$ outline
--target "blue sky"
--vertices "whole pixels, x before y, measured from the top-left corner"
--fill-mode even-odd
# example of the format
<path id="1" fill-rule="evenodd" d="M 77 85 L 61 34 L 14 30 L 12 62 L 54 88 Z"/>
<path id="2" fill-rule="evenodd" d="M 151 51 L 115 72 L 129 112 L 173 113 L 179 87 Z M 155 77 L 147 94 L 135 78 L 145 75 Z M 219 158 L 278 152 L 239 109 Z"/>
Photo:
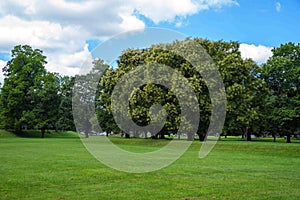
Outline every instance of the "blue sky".
<path id="1" fill-rule="evenodd" d="M 47 70 L 55 71 L 65 75 L 73 75 L 77 74 L 82 63 L 91 58 L 91 50 L 97 45 L 121 32 L 150 27 L 166 28 L 177 31 L 188 36 L 205 38 L 213 40 L 237 41 L 241 43 L 240 50 L 244 58 L 249 57 L 259 63 L 265 62 L 270 55 L 272 47 L 278 46 L 283 43 L 289 42 L 300 43 L 300 0 L 280 0 L 191 0 L 129 0 L 125 1 L 119 0 L 104 1 L 100 0 L 47 0 L 43 1 L 29 0 L 25 1 L 9 0 L 0 2 L 0 67 L 2 68 L 10 57 L 10 50 L 17 44 L 28 44 L 35 48 L 41 48 L 47 57 Z M 4 76 L 0 74 L 0 82 Z"/>
<path id="2" fill-rule="evenodd" d="M 162 22 L 156 25 L 154 22 L 140 14 L 136 14 L 136 16 L 144 21 L 147 27 L 162 27 L 178 31 L 188 36 L 205 38 L 213 40 L 218 40 L 222 39 L 226 41 L 234 40 L 243 43 L 258 45 L 262 45 L 270 47 L 275 47 L 287 42 L 300 43 L 300 1 L 296 0 L 283 1 L 263 0 L 239 0 L 237 5 L 229 6 L 229 7 L 206 10 L 194 15 L 187 16 L 178 20 L 180 25 L 176 24 L 176 18 L 174 22 Z M 93 49 L 96 45 L 102 42 L 99 40 L 87 40 L 91 47 L 88 49 Z"/>
<path id="3" fill-rule="evenodd" d="M 250 1 L 248 0 L 237 1 L 238 5 L 232 5 L 227 7 L 217 8 L 206 10 L 194 15 L 186 16 L 182 18 L 176 17 L 172 23 L 168 22 L 155 23 L 150 19 L 142 15 L 137 13 L 136 16 L 144 21 L 147 27 L 160 27 L 178 31 L 188 36 L 205 38 L 213 40 L 223 40 L 228 41 L 233 40 L 241 43 L 265 46 L 270 48 L 279 46 L 281 44 L 289 42 L 300 43 L 300 11 L 300 1 L 294 0 L 287 1 L 257 0 Z M 88 40 L 90 50 L 96 47 L 102 41 L 95 39 L 97 40 Z M 265 60 L 266 60 L 269 54 L 267 54 Z"/>
<path id="4" fill-rule="evenodd" d="M 231 6 L 217 10 L 208 10 L 187 18 L 187 25 L 177 28 L 171 27 L 167 24 L 162 25 L 185 33 L 194 37 L 202 37 L 214 40 L 224 39 L 225 40 L 235 40 L 243 43 L 259 45 L 259 44 L 267 46 L 277 46 L 283 43 L 291 41 L 296 43 L 300 42 L 300 1 L 298 0 L 282 1 L 282 2 L 270 0 L 238 0 L 238 6 Z"/>

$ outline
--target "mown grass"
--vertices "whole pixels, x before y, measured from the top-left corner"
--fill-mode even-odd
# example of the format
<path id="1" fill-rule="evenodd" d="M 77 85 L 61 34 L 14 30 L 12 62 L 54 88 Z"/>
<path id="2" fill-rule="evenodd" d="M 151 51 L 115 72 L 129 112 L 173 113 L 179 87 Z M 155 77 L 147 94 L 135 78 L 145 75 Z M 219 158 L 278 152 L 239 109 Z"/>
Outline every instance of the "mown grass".
<path id="1" fill-rule="evenodd" d="M 198 152 L 201 145 L 200 141 L 195 141 L 184 155 L 170 166 L 158 171 L 142 174 L 133 174 L 117 171 L 107 167 L 91 156 L 84 147 L 79 138 L 72 133 L 63 133 L 64 137 L 56 138 L 29 138 L 13 136 L 6 132 L 0 131 L 0 171 L 1 175 L 0 182 L 0 199 L 300 199 L 300 144 L 295 141 L 291 144 L 281 142 L 275 143 L 267 141 L 259 142 L 231 141 L 230 139 L 218 142 L 212 152 L 205 159 L 198 159 Z M 169 141 L 138 139 L 126 139 L 111 137 L 114 143 L 125 149 L 130 149 L 136 151 L 155 150 Z"/>

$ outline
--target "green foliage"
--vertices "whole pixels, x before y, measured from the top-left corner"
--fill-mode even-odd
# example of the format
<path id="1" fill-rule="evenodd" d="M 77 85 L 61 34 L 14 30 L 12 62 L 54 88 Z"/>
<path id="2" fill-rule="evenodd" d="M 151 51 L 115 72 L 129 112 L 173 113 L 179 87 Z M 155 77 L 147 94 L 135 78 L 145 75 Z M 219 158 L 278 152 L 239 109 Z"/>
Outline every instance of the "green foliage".
<path id="1" fill-rule="evenodd" d="M 39 95 L 40 89 L 45 85 L 47 88 L 49 84 L 42 82 L 47 80 L 46 71 L 44 67 L 46 57 L 42 55 L 42 51 L 38 49 L 33 50 L 30 46 L 26 45 L 22 46 L 20 45 L 15 47 L 12 51 L 12 58 L 3 69 L 5 77 L 4 82 L 2 89 L 1 99 L 2 111 L 1 118 L 2 116 L 2 126 L 7 129 L 21 130 L 22 126 L 30 125 L 28 124 L 24 124 L 24 116 L 32 117 L 33 113 L 29 113 L 35 109 L 36 109 L 34 104 L 38 102 L 36 100 Z"/>
<path id="2" fill-rule="evenodd" d="M 110 69 L 106 71 L 105 76 L 101 79 L 100 88 L 103 88 L 100 97 L 100 102 L 102 105 L 111 116 L 111 95 L 115 85 L 122 76 L 131 70 L 134 69 L 140 65 L 147 64 L 157 64 L 157 63 L 176 67 L 179 71 L 184 73 L 184 68 L 188 63 L 180 57 L 169 51 L 164 50 L 157 45 L 145 50 L 136 50 L 130 49 L 122 53 L 118 61 L 118 69 Z M 167 121 L 160 135 L 163 139 L 165 134 L 169 134 L 175 132 L 178 127 L 180 109 L 177 101 L 172 91 L 167 88 L 160 85 L 152 84 L 147 84 L 135 89 L 132 94 L 129 102 L 130 108 L 130 116 L 126 116 L 132 119 L 135 123 L 141 126 L 147 126 L 150 122 L 149 110 L 153 104 L 161 104 L 166 111 L 168 116 Z M 155 70 L 159 71 L 160 69 L 157 65 Z M 176 81 L 175 76 L 172 81 Z M 122 96 L 119 97 L 127 99 Z M 159 114 L 155 116 L 159 117 Z M 160 119 L 158 117 L 156 121 Z"/>
<path id="3" fill-rule="evenodd" d="M 0 107 L 1 127 L 8 129 L 13 129 L 19 133 L 24 129 L 41 129 L 43 138 L 45 129 L 53 129 L 58 130 L 59 126 L 62 129 L 74 130 L 74 124 L 68 120 L 72 120 L 71 105 L 71 82 L 65 78 L 60 79 L 58 74 L 47 72 L 44 66 L 46 63 L 46 58 L 39 49 L 33 49 L 27 45 L 22 46 L 18 45 L 12 51 L 12 58 L 3 69 L 5 75 L 4 84 L 1 90 L 0 103 Z"/>
<path id="4" fill-rule="evenodd" d="M 264 80 L 267 84 L 269 88 L 270 93 L 267 99 L 267 103 L 266 107 L 264 111 L 265 115 L 269 122 L 269 124 L 266 124 L 266 132 L 270 133 L 274 135 L 278 134 L 283 135 L 287 135 L 288 139 L 287 142 L 289 142 L 290 135 L 299 133 L 300 129 L 300 59 L 300 44 L 286 43 L 288 44 L 283 44 L 279 47 L 273 49 L 273 56 L 263 65 L 262 76 Z"/>
<path id="5" fill-rule="evenodd" d="M 37 84 L 30 88 L 31 90 L 30 92 L 32 99 L 31 98 L 32 109 L 23 111 L 20 121 L 21 125 L 25 125 L 25 123 L 28 127 L 32 127 L 36 129 L 56 129 L 56 125 L 58 113 L 59 97 L 58 93 L 59 87 L 59 81 L 56 75 L 51 73 L 47 73 L 39 79 L 36 76 L 38 86 Z"/>
<path id="6" fill-rule="evenodd" d="M 168 44 L 160 44 L 154 45 L 147 49 L 128 49 L 119 56 L 117 68 L 111 68 L 99 59 L 94 60 L 92 69 L 85 75 L 73 77 L 61 77 L 57 74 L 45 71 L 46 58 L 39 49 L 33 49 L 27 45 L 16 46 L 12 51 L 12 58 L 3 69 L 5 76 L 4 83 L 0 90 L 0 126 L 5 129 L 13 129 L 19 132 L 23 129 L 36 129 L 75 130 L 73 115 L 77 117 L 77 129 L 87 134 L 98 127 L 98 121 L 104 131 L 118 133 L 123 131 L 115 122 L 112 112 L 111 100 L 113 89 L 123 76 L 139 66 L 156 64 L 155 73 L 163 73 L 161 65 L 171 67 L 180 73 L 182 77 L 174 74 L 170 80 L 171 84 L 170 88 L 155 84 L 146 84 L 136 88 L 131 94 L 129 102 L 130 110 L 127 117 L 132 119 L 137 125 L 146 126 L 153 121 L 162 121 L 165 112 L 166 122 L 162 130 L 154 137 L 164 138 L 165 134 L 177 133 L 180 123 L 185 123 L 185 132 L 191 135 L 195 134 L 192 130 L 192 122 L 180 117 L 182 106 L 190 106 L 194 97 L 187 97 L 186 102 L 179 102 L 174 91 L 186 79 L 193 89 L 196 95 L 200 111 L 200 120 L 197 133 L 200 140 L 204 139 L 210 122 L 212 102 L 206 81 L 188 61 L 179 55 L 181 50 L 187 53 L 190 60 L 197 59 L 194 48 L 187 45 L 186 41 L 193 41 L 201 45 L 210 56 L 216 65 L 222 77 L 226 91 L 227 105 L 226 109 L 227 115 L 223 135 L 242 135 L 247 140 L 251 139 L 251 134 L 260 135 L 266 134 L 279 135 L 286 135 L 289 141 L 291 135 L 300 134 L 300 44 L 287 43 L 273 49 L 273 56 L 264 64 L 260 66 L 250 59 L 243 59 L 239 53 L 239 42 L 212 41 L 196 38 L 183 41 L 178 41 Z M 153 114 L 152 105 L 161 104 L 164 110 Z M 203 61 L 203 71 L 209 74 L 212 65 Z M 78 112 L 73 113 L 72 106 L 74 106 Z M 130 80 L 127 85 L 133 84 L 135 80 Z M 103 73 L 105 73 L 101 80 L 98 80 Z M 119 98 L 126 98 L 120 93 Z M 96 115 L 91 115 L 95 109 Z M 77 93 L 72 92 L 75 87 Z M 146 76 L 151 76 L 150 71 Z"/>
<path id="7" fill-rule="evenodd" d="M 60 130 L 70 130 L 74 131 L 76 130 L 73 117 L 72 110 L 72 97 L 73 93 L 72 91 L 74 84 L 75 79 L 76 78 L 72 77 L 65 76 L 60 78 L 60 92 L 59 94 L 60 98 L 58 115 L 57 124 L 57 128 Z"/>
<path id="8" fill-rule="evenodd" d="M 246 138 L 250 140 L 250 134 L 259 127 L 259 122 L 262 117 L 259 112 L 263 105 L 259 103 L 264 99 L 267 93 L 266 84 L 259 78 L 260 68 L 251 60 L 243 60 L 239 51 L 239 43 L 233 42 L 216 41 L 216 42 L 196 38 L 194 41 L 200 44 L 212 58 L 221 74 L 226 89 L 227 101 L 227 117 L 225 129 L 225 134 L 236 134 L 242 131 Z M 176 42 L 169 44 L 153 45 L 151 48 L 142 50 L 130 49 L 122 53 L 118 61 L 118 68 L 108 70 L 100 83 L 103 90 L 100 97 L 103 106 L 111 113 L 110 99 L 114 86 L 123 75 L 143 64 L 161 64 L 172 67 L 180 72 L 188 81 L 193 88 L 197 96 L 201 115 L 197 134 L 203 139 L 205 135 L 210 121 L 211 109 L 211 102 L 207 84 L 201 75 L 194 69 L 192 65 L 176 53 L 176 49 L 183 49 L 193 57 L 195 53 L 193 48 L 186 45 L 185 41 L 181 42 Z M 143 126 L 148 125 L 150 120 L 149 111 L 150 107 L 154 104 L 161 104 L 166 111 L 168 116 L 162 135 L 176 132 L 179 126 L 180 120 L 180 106 L 172 90 L 153 84 L 148 84 L 136 89 L 133 93 L 130 99 L 130 117 L 139 125 Z M 173 86 L 182 84 L 184 82 L 178 77 L 172 77 Z M 210 67 L 209 64 L 202 70 L 209 74 Z M 187 106 L 190 103 L 186 102 Z M 172 54 L 171 49 L 174 50 Z"/>
<path id="9" fill-rule="evenodd" d="M 267 92 L 266 86 L 258 76 L 260 72 L 260 68 L 253 61 L 248 59 L 246 60 L 242 59 L 239 49 L 239 43 L 235 42 L 213 41 L 198 39 L 199 43 L 205 48 L 216 64 L 222 76 L 226 90 L 227 102 L 227 110 L 226 123 L 224 129 L 224 134 L 231 135 L 239 134 L 241 131 L 245 138 L 245 139 L 250 140 L 250 135 L 256 127 L 255 124 L 261 120 L 259 112 L 263 105 L 259 103 L 262 102 Z"/>
<path id="10" fill-rule="evenodd" d="M 72 101 L 73 102 L 72 106 L 72 110 L 75 122 L 76 127 L 78 132 L 84 132 L 86 137 L 89 137 L 90 132 L 94 131 L 99 132 L 97 116 L 95 116 L 101 114 L 101 121 L 105 120 L 106 112 L 102 112 L 103 108 L 102 106 L 98 104 L 98 99 L 99 93 L 102 89 L 99 89 L 99 80 L 101 76 L 109 67 L 103 60 L 99 59 L 95 59 L 92 64 L 93 64 L 92 68 L 86 74 L 82 75 L 78 75 L 75 77 L 75 81 L 73 90 Z M 97 112 L 95 109 L 95 107 L 99 109 Z"/>

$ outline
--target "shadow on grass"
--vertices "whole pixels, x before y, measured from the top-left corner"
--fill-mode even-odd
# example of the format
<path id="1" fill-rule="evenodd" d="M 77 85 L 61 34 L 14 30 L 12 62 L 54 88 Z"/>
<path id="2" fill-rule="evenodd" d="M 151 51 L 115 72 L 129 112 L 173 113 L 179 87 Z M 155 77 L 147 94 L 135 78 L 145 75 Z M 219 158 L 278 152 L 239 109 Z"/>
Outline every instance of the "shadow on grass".
<path id="1" fill-rule="evenodd" d="M 252 138 L 250 142 L 269 142 L 274 143 L 273 137 L 260 137 L 256 138 Z M 243 141 L 248 142 L 246 141 L 240 136 L 228 136 L 227 138 L 223 137 L 222 137 L 220 141 Z M 286 143 L 286 139 L 283 137 L 278 137 L 277 136 L 275 144 L 276 143 Z M 300 143 L 300 140 L 292 137 L 291 140 L 292 143 Z"/>
<path id="2" fill-rule="evenodd" d="M 15 137 L 34 138 L 41 138 L 41 131 L 39 130 L 24 130 L 20 133 L 17 133 L 11 130 L 5 131 L 7 130 L 0 130 L 0 137 Z M 78 134 L 76 132 L 70 131 L 62 131 L 46 130 L 45 133 L 45 138 L 79 138 Z"/>

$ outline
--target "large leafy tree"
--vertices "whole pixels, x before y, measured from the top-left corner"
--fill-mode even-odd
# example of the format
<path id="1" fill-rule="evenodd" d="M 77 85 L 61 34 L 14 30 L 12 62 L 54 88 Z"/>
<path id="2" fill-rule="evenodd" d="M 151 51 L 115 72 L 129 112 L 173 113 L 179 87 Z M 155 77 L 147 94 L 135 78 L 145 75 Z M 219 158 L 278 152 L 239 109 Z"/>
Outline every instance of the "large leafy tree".
<path id="1" fill-rule="evenodd" d="M 2 110 L 1 117 L 2 126 L 7 129 L 13 129 L 20 132 L 24 128 L 37 128 L 41 129 L 42 137 L 44 137 L 45 128 L 53 128 L 56 120 L 58 108 L 58 86 L 57 77 L 55 74 L 49 73 L 45 70 L 46 58 L 39 49 L 34 49 L 27 45 L 18 45 L 12 51 L 12 58 L 3 69 L 5 77 L 0 102 L 1 100 Z"/>
<path id="2" fill-rule="evenodd" d="M 264 83 L 259 77 L 260 72 L 258 66 L 251 60 L 246 60 L 242 59 L 239 49 L 239 44 L 236 42 L 212 41 L 195 38 L 194 41 L 200 44 L 212 58 L 219 70 L 223 79 L 226 90 L 227 98 L 228 102 L 227 107 L 227 117 L 225 130 L 226 134 L 239 134 L 241 131 L 247 140 L 251 139 L 250 135 L 260 118 L 259 111 L 262 106 L 259 102 L 263 99 L 266 91 Z M 191 65 L 191 64 L 181 57 L 167 50 L 175 47 L 183 49 L 188 52 L 193 56 L 193 48 L 185 46 L 185 42 L 176 42 L 172 44 L 165 44 L 155 45 L 148 49 L 140 50 L 130 49 L 124 52 L 120 57 L 118 61 L 118 68 L 109 70 L 101 81 L 103 89 L 101 96 L 105 108 L 110 111 L 111 94 L 115 85 L 122 76 L 138 66 L 142 64 L 146 64 L 157 63 L 171 66 L 180 72 L 189 82 L 192 86 L 197 96 L 201 115 L 199 126 L 197 133 L 200 139 L 204 139 L 209 124 L 211 112 L 211 104 L 208 90 L 205 81 L 202 77 Z M 162 104 L 168 115 L 165 126 L 160 133 L 161 137 L 165 134 L 176 132 L 180 121 L 180 108 L 177 100 L 172 91 L 158 85 L 152 84 L 148 84 L 136 89 L 130 98 L 131 117 L 138 125 L 145 126 L 150 122 L 149 109 L 153 104 Z M 182 81 L 174 77 L 171 81 L 175 83 Z"/>
<path id="3" fill-rule="evenodd" d="M 278 134 L 287 136 L 287 143 L 291 142 L 290 138 L 292 134 L 299 133 L 300 127 L 300 57 L 300 44 L 287 43 L 280 45 L 282 46 L 272 49 L 273 55 L 263 66 L 262 77 L 267 84 L 270 91 L 267 101 L 267 106 L 264 111 L 268 122 L 266 125 L 266 131 L 272 134 L 274 137 Z"/>
<path id="4" fill-rule="evenodd" d="M 41 136 L 43 139 L 46 129 L 57 129 L 58 114 L 59 108 L 60 99 L 58 94 L 59 88 L 59 79 L 57 75 L 52 73 L 46 72 L 47 73 L 40 77 L 36 77 L 36 81 L 35 85 L 31 87 L 30 94 L 32 98 L 31 100 L 32 108 L 28 110 L 23 111 L 22 118 L 21 116 L 20 122 L 36 129 L 41 129 Z"/>
<path id="5" fill-rule="evenodd" d="M 178 127 L 180 110 L 178 103 L 172 91 L 162 85 L 150 84 L 146 84 L 134 89 L 129 102 L 130 112 L 126 118 L 131 118 L 135 123 L 141 126 L 146 126 L 152 121 L 159 121 L 161 113 L 150 116 L 150 109 L 152 105 L 157 104 L 162 105 L 167 113 L 167 120 L 165 125 L 159 133 L 151 133 L 153 138 L 157 138 L 159 135 L 162 139 L 166 134 L 175 133 Z M 103 78 L 101 79 L 100 86 L 102 90 L 100 97 L 103 106 L 112 117 L 111 102 L 111 95 L 115 85 L 123 75 L 143 64 L 163 64 L 176 67 L 184 73 L 183 67 L 187 65 L 187 62 L 179 56 L 177 56 L 169 51 L 163 50 L 165 48 L 158 46 L 153 46 L 151 49 L 141 50 L 130 49 L 124 52 L 120 57 L 118 61 L 118 68 L 108 70 Z M 126 84 L 133 84 L 134 79 L 129 79 Z M 160 68 L 156 65 L 157 73 L 159 74 Z M 120 92 L 120 98 L 126 99 Z M 136 136 L 143 133 L 138 133 L 132 133 Z M 175 83 L 175 78 L 170 81 Z"/>
<path id="6" fill-rule="evenodd" d="M 262 102 L 267 92 L 266 85 L 260 78 L 260 68 L 256 63 L 249 59 L 242 59 L 239 49 L 239 43 L 237 42 L 213 41 L 197 39 L 201 45 L 205 48 L 216 64 L 222 76 L 226 91 L 227 99 L 227 112 L 226 121 L 224 129 L 224 134 L 240 135 L 241 132 L 245 140 L 251 140 L 251 133 L 258 131 L 258 123 L 263 117 L 258 113 L 264 106 Z"/>

